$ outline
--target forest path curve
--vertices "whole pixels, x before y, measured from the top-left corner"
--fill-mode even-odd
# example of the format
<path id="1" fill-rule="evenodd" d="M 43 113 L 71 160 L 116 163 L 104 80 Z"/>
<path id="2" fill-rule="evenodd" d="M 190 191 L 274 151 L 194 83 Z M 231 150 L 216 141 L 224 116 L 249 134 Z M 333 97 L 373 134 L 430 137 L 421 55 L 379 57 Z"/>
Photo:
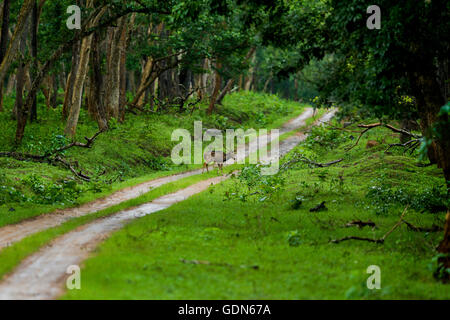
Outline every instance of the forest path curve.
<path id="1" fill-rule="evenodd" d="M 202 169 L 198 169 L 155 179 L 116 191 L 110 195 L 85 204 L 78 207 L 61 210 L 52 213 L 40 215 L 36 217 L 22 221 L 16 224 L 8 225 L 0 228 L 0 250 L 30 235 L 62 224 L 70 219 L 80 217 L 88 214 L 97 212 L 119 204 L 125 201 L 136 198 L 154 188 L 159 187 L 165 184 L 202 173 Z M 298 116 L 284 124 L 280 129 L 280 133 L 288 132 L 299 128 L 305 124 L 305 120 L 313 116 L 313 108 L 305 108 L 305 110 Z M 244 158 L 248 156 L 249 153 L 256 152 L 258 147 L 258 138 L 251 142 L 247 146 Z M 231 164 L 235 161 L 229 161 L 225 164 Z"/>
<path id="2" fill-rule="evenodd" d="M 80 265 L 98 245 L 114 231 L 120 229 L 126 223 L 132 220 L 167 208 L 205 190 L 210 186 L 221 182 L 229 178 L 229 176 L 219 176 L 205 180 L 173 193 L 158 198 L 149 203 L 102 218 L 82 226 L 55 239 L 51 243 L 27 258 L 0 284 L 0 300 L 6 300 L 18 299 L 22 300 L 33 299 L 54 299 L 64 293 L 64 286 L 68 267 L 74 265 Z M 287 138 L 280 143 L 280 156 L 284 155 L 294 148 L 298 143 L 307 138 L 306 133 Z M 335 114 L 336 110 L 332 110 L 320 118 L 316 123 L 328 121 Z"/>

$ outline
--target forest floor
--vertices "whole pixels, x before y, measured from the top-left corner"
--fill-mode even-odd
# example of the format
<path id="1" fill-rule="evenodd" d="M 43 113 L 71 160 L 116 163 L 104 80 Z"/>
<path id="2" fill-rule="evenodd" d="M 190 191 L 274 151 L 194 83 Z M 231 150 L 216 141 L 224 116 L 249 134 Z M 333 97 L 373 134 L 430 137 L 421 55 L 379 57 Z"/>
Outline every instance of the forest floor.
<path id="1" fill-rule="evenodd" d="M 152 213 L 163 210 L 175 204 L 183 201 L 229 178 L 231 174 L 221 175 L 201 181 L 177 192 L 154 199 L 150 202 L 136 207 L 121 211 L 116 214 L 103 217 L 63 235 L 53 241 L 48 245 L 26 259 L 15 269 L 11 275 L 6 277 L 0 285 L 0 299 L 49 299 L 54 298 L 64 292 L 65 277 L 68 266 L 81 264 L 92 252 L 95 248 L 113 232 L 123 227 L 125 223 Z M 288 153 L 297 144 L 292 144 L 290 140 L 299 141 L 296 135 L 281 142 L 279 153 L 282 156 Z M 304 120 L 299 122 L 295 119 L 283 128 L 295 129 L 305 125 Z M 330 111 L 315 122 L 328 121 L 336 111 Z M 302 117 L 306 120 L 305 114 L 312 112 L 305 111 Z M 307 136 L 303 136 L 300 140 L 304 140 Z M 250 153 L 253 147 L 249 145 Z M 278 155 L 269 155 L 273 158 Z"/>
<path id="2" fill-rule="evenodd" d="M 415 156 L 403 155 L 402 150 L 385 151 L 388 143 L 397 142 L 399 136 L 385 129 L 373 130 L 364 136 L 356 147 L 348 152 L 347 147 L 355 143 L 356 134 L 328 128 L 316 128 L 307 139 L 291 152 L 301 153 L 317 161 L 325 162 L 343 158 L 342 162 L 326 168 L 311 168 L 306 165 L 299 165 L 286 173 L 284 187 L 268 201 L 263 201 L 257 196 L 245 198 L 229 198 L 231 194 L 245 191 L 245 183 L 239 178 L 231 179 L 211 187 L 206 191 L 168 208 L 132 222 L 106 240 L 84 264 L 82 269 L 83 289 L 67 291 L 63 299 L 450 299 L 450 288 L 436 280 L 433 276 L 437 254 L 435 249 L 442 236 L 442 232 L 432 232 L 433 226 L 443 226 L 446 195 L 441 171 L 434 166 L 422 167 Z M 353 240 L 334 243 L 329 241 L 349 236 L 356 236 L 380 239 L 397 224 L 403 212 L 404 220 L 417 227 L 429 228 L 429 231 L 416 231 L 402 224 L 386 237 L 384 244 Z M 366 284 L 368 278 L 367 267 L 377 265 L 381 271 L 381 289 L 369 290 Z M 358 221 L 373 222 L 375 226 L 357 227 L 348 223 Z M 324 200 L 326 209 L 315 213 L 309 211 Z M 373 148 L 366 147 L 369 140 L 378 142 Z"/>
<path id="3" fill-rule="evenodd" d="M 58 230 L 55 234 L 56 229 L 61 231 L 77 225 L 76 221 L 70 221 L 59 228 L 53 228 L 39 235 L 38 231 L 51 228 L 61 224 L 68 220 L 101 210 L 110 206 L 117 205 L 85 219 L 78 219 L 80 224 L 89 220 L 119 210 L 138 203 L 151 200 L 154 193 L 164 194 L 164 190 L 168 191 L 173 190 L 178 180 L 182 180 L 180 186 L 203 179 L 207 179 L 212 174 L 204 175 L 201 178 L 192 176 L 200 174 L 198 170 L 183 174 L 162 178 L 133 187 L 122 190 L 106 198 L 85 205 L 78 208 L 64 210 L 55 214 L 41 216 L 33 220 L 28 220 L 18 224 L 4 227 L 1 230 L 1 242 L 5 245 L 9 245 L 24 238 L 26 239 L 20 243 L 7 248 L 1 253 L 3 262 L 3 266 L 0 274 L 4 275 L 8 271 L 22 258 L 43 244 L 48 237 L 59 235 Z M 305 125 L 305 120 L 312 118 L 313 114 L 312 110 L 307 110 L 300 116 L 295 118 L 284 125 L 281 129 L 282 134 L 299 128 Z M 249 152 L 253 152 L 257 151 L 256 143 L 251 141 L 249 147 Z M 290 143 L 287 149 L 281 146 L 281 152 L 286 152 L 294 146 Z M 148 191 L 149 187 L 157 187 L 139 198 L 139 194 Z M 40 261 L 42 262 L 43 258 L 31 259 L 33 262 Z M 166 188 L 156 188 L 164 184 L 170 184 Z M 39 270 L 43 271 L 42 265 L 38 265 Z M 36 234 L 32 237 L 25 238 L 30 234 Z M 323 119 L 328 120 L 333 113 Z M 211 178 L 206 181 L 218 179 L 216 178 Z M 49 263 L 45 265 L 53 265 L 55 264 Z M 54 275 L 58 273 L 49 272 Z M 175 200 L 180 197 L 175 196 Z M 124 201 L 128 199 L 133 199 L 129 201 Z M 8 259 L 8 257 L 13 257 L 13 259 Z M 171 185 L 170 182 L 176 182 Z M 103 232 L 97 232 L 99 235 Z M 284 139 L 287 141 L 292 139 Z M 2 294 L 6 293 L 2 290 Z M 70 252 L 65 252 L 70 255 Z"/>
<path id="4" fill-rule="evenodd" d="M 278 98 L 277 96 L 250 92 L 240 92 L 226 97 L 222 106 L 217 106 L 217 112 L 211 116 L 206 115 L 206 106 L 202 104 L 195 106 L 194 111 L 186 110 L 183 114 L 177 110 L 167 110 L 163 113 L 127 114 L 126 121 L 122 124 L 111 122 L 111 130 L 96 139 L 91 149 L 73 148 L 66 151 L 63 156 L 86 174 L 93 178 L 89 183 L 74 179 L 72 173 L 64 168 L 41 163 L 19 161 L 11 158 L 0 158 L 0 227 L 43 214 L 78 206 L 103 198 L 119 190 L 141 184 L 147 181 L 191 170 L 199 169 L 202 165 L 174 165 L 170 158 L 171 150 L 178 142 L 171 142 L 171 134 L 175 129 L 184 128 L 193 132 L 194 121 L 202 121 L 203 128 L 232 129 L 240 128 L 269 129 L 281 127 L 286 122 L 302 113 L 305 106 Z M 39 99 L 41 119 L 38 123 L 28 124 L 22 146 L 16 151 L 25 153 L 40 154 L 69 142 L 63 137 L 64 124 L 60 119 L 61 105 L 55 109 L 44 109 L 41 95 Z M 10 112 L 14 104 L 14 97 L 8 97 L 5 102 L 5 112 L 0 113 L 0 151 L 10 151 L 13 141 L 15 124 Z M 97 132 L 97 125 L 82 109 L 76 140 L 84 143 L 84 136 L 92 137 Z"/>
<path id="5" fill-rule="evenodd" d="M 53 262 L 57 266 L 60 255 L 64 263 L 79 264 L 89 256 L 82 264 L 82 290 L 67 291 L 63 299 L 368 299 L 450 298 L 450 288 L 433 278 L 436 259 L 436 247 L 443 233 L 429 231 L 419 232 L 402 224 L 387 237 L 383 244 L 352 240 L 333 244 L 329 241 L 349 235 L 379 239 L 398 222 L 401 214 L 405 212 L 404 219 L 413 225 L 430 229 L 443 225 L 444 183 L 441 171 L 434 166 L 418 167 L 417 154 L 405 155 L 399 150 L 392 149 L 386 153 L 387 144 L 399 141 L 397 135 L 382 128 L 368 132 L 352 150 L 346 148 L 356 141 L 355 124 L 346 131 L 332 129 L 341 123 L 333 119 L 333 127 L 314 126 L 307 138 L 305 125 L 317 124 L 317 120 L 309 119 L 282 131 L 282 150 L 289 151 L 286 162 L 299 153 L 321 163 L 340 159 L 344 160 L 328 168 L 315 168 L 300 164 L 268 180 L 252 174 L 254 167 L 245 167 L 246 175 L 230 174 L 239 167 L 232 165 L 225 169 L 227 180 L 213 172 L 201 175 L 190 175 L 176 181 L 170 181 L 134 198 L 125 198 L 112 206 L 93 213 L 61 220 L 58 224 L 24 238 L 0 251 L 0 275 L 3 279 L 0 289 L 0 297 L 53 298 L 62 294 L 66 275 L 64 267 L 57 271 L 49 267 Z M 305 109 L 281 100 L 279 108 L 290 110 L 274 116 L 261 127 L 277 127 Z M 366 285 L 367 268 L 375 264 L 381 268 L 381 290 L 369 290 Z M 260 180 L 264 192 L 270 184 L 268 196 L 262 197 L 250 187 Z M 348 223 L 360 220 L 374 223 L 375 227 L 348 227 Z M 255 99 L 258 95 L 232 95 L 235 104 L 242 99 Z M 316 212 L 308 211 L 324 201 L 326 209 Z M 85 156 L 90 153 L 98 157 L 95 145 Z M 17 208 L 25 207 L 34 205 L 18 202 Z M 156 169 L 153 175 L 158 176 L 162 173 Z M 278 98 L 268 96 L 272 103 Z M 14 220 L 4 220 L 4 226 Z M 122 131 L 117 137 L 125 139 Z M 77 158 L 84 151 L 77 151 Z M 31 162 L 30 166 L 42 166 Z M 83 165 L 89 167 L 87 160 Z"/>

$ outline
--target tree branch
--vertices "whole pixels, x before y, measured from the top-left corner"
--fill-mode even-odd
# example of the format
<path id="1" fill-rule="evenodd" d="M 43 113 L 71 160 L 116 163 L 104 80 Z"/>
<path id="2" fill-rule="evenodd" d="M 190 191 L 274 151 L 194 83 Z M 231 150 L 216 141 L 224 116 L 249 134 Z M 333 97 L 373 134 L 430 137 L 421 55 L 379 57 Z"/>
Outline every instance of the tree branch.
<path id="1" fill-rule="evenodd" d="M 404 222 L 403 218 L 405 215 L 409 206 L 408 204 L 403 211 L 403 212 L 398 222 L 387 232 L 381 238 L 377 239 L 369 238 L 354 236 L 348 236 L 338 239 L 331 240 L 330 242 L 334 243 L 338 243 L 349 240 L 355 240 L 366 241 L 370 242 L 383 244 L 387 237 Z"/>
<path id="2" fill-rule="evenodd" d="M 415 134 L 412 133 L 403 129 L 399 129 L 389 124 L 384 124 L 380 122 L 379 123 L 369 124 L 361 124 L 357 126 L 360 128 L 364 128 L 364 130 L 360 132 L 360 134 L 356 142 L 353 146 L 345 148 L 348 152 L 349 151 L 358 145 L 359 142 L 362 136 L 368 131 L 374 128 L 379 127 L 384 127 L 389 129 L 394 132 L 404 134 L 416 139 L 420 139 L 423 137 L 422 136 Z"/>

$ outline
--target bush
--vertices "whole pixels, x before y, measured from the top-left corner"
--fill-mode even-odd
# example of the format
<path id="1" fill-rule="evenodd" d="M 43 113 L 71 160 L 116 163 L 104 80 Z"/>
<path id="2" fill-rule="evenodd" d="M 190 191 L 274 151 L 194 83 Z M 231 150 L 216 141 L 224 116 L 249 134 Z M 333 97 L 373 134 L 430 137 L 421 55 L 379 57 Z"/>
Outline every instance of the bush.
<path id="1" fill-rule="evenodd" d="M 370 187 L 366 195 L 366 198 L 375 209 L 376 213 L 379 214 L 387 213 L 390 208 L 396 204 L 405 205 L 409 204 L 411 208 L 421 212 L 428 211 L 433 213 L 445 211 L 449 204 L 445 186 L 436 186 L 428 187 L 422 190 L 408 190 L 402 187 L 393 187 L 385 182 L 380 178 L 372 180 L 375 184 Z"/>
<path id="2" fill-rule="evenodd" d="M 34 194 L 34 196 L 30 199 L 34 203 L 43 204 L 70 203 L 74 203 L 80 195 L 83 190 L 74 180 L 65 180 L 61 182 L 52 183 L 43 181 L 43 179 L 36 175 L 30 175 L 23 180 L 23 184 L 31 188 Z"/>

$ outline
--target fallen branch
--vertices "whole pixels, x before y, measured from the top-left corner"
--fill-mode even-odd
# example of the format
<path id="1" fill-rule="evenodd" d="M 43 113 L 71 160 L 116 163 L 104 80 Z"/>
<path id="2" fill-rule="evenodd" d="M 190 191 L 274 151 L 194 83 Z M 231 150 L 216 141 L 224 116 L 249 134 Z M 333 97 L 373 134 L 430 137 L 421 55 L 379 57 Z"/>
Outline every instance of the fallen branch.
<path id="1" fill-rule="evenodd" d="M 49 153 L 52 154 L 53 154 L 61 152 L 76 146 L 76 147 L 87 148 L 91 148 L 93 144 L 96 139 L 104 130 L 100 130 L 95 134 L 91 138 L 85 137 L 86 143 L 82 143 L 78 142 L 75 141 L 70 144 L 54 150 Z"/>
<path id="2" fill-rule="evenodd" d="M 62 164 L 74 174 L 78 178 L 89 182 L 91 178 L 88 176 L 82 173 L 82 171 L 78 172 L 75 169 L 68 161 L 64 159 L 59 156 L 60 153 L 74 147 L 87 148 L 91 148 L 97 137 L 105 131 L 101 130 L 94 134 L 91 138 L 85 137 L 86 143 L 77 142 L 75 141 L 69 144 L 59 148 L 49 151 L 42 155 L 35 155 L 26 153 L 10 152 L 0 152 L 0 157 L 8 157 L 13 158 L 20 161 L 30 161 L 42 163 L 48 163 L 52 165 Z"/>
<path id="3" fill-rule="evenodd" d="M 310 166 L 321 167 L 328 167 L 335 164 L 342 162 L 343 160 L 342 158 L 337 160 L 332 161 L 327 163 L 318 163 L 310 159 L 309 159 L 302 155 L 297 153 L 294 157 L 294 158 L 287 162 L 283 164 L 282 168 L 285 169 L 290 167 L 290 166 L 299 162 L 303 162 L 309 164 Z"/>
<path id="4" fill-rule="evenodd" d="M 371 242 L 376 243 L 384 243 L 384 240 L 382 239 L 377 239 L 367 238 L 355 236 L 347 236 L 339 239 L 331 240 L 332 243 L 339 243 L 343 241 L 350 240 L 358 240 Z"/>
<path id="5" fill-rule="evenodd" d="M 404 153 L 422 141 L 419 139 L 412 139 L 408 141 L 402 144 L 403 143 L 396 143 L 390 144 L 388 148 L 384 151 L 387 152 L 393 147 L 403 147 L 405 148 Z M 415 149 L 414 147 L 413 151 Z"/>
<path id="6" fill-rule="evenodd" d="M 343 159 L 342 158 L 337 160 L 332 161 L 327 163 L 318 163 L 311 160 L 307 158 L 302 158 L 304 159 L 300 159 L 300 161 L 304 162 L 317 167 L 328 167 L 332 165 L 336 164 L 343 161 Z"/>
<path id="7" fill-rule="evenodd" d="M 78 173 L 75 169 L 69 162 L 57 156 L 54 160 L 55 162 L 59 162 L 61 163 L 67 168 L 78 178 L 84 181 L 89 182 L 91 181 L 91 178 L 88 176 L 84 174 L 83 174 L 81 170 Z"/>
<path id="8" fill-rule="evenodd" d="M 372 227 L 373 229 L 376 228 L 376 224 L 373 222 L 369 220 L 369 221 L 354 220 L 346 224 L 345 227 L 359 226 L 358 227 L 358 228 L 362 228 L 366 226 Z"/>
<path id="9" fill-rule="evenodd" d="M 45 155 L 36 155 L 23 153 L 13 152 L 0 152 L 0 157 L 6 157 L 13 158 L 17 160 L 22 161 L 31 160 L 35 162 L 44 162 L 43 160 L 45 159 Z"/>
<path id="10" fill-rule="evenodd" d="M 403 212 L 398 222 L 387 232 L 381 238 L 377 239 L 369 238 L 354 236 L 348 236 L 338 239 L 331 240 L 330 242 L 334 243 L 338 243 L 349 240 L 357 240 L 366 241 L 370 242 L 383 244 L 387 237 L 404 222 L 403 218 L 406 213 L 409 206 L 408 204 L 403 211 Z"/>
<path id="11" fill-rule="evenodd" d="M 420 227 L 414 225 L 404 220 L 402 221 L 407 225 L 409 229 L 418 232 L 438 232 L 443 231 L 443 228 L 436 225 L 434 225 L 430 228 Z"/>
<path id="12" fill-rule="evenodd" d="M 316 212 L 324 210 L 328 210 L 327 209 L 325 205 L 325 203 L 327 202 L 323 201 L 315 207 L 310 209 L 309 211 L 312 212 Z"/>
<path id="13" fill-rule="evenodd" d="M 377 127 L 384 127 L 389 129 L 394 132 L 403 134 L 411 137 L 415 139 L 419 139 L 423 138 L 420 135 L 414 134 L 406 130 L 397 128 L 389 124 L 384 124 L 380 122 L 378 123 L 370 124 L 364 125 L 366 124 L 361 124 L 357 126 L 360 128 L 364 128 L 364 130 L 360 132 L 360 134 L 357 140 L 354 145 L 351 146 L 346 148 L 347 152 L 357 146 L 361 138 L 364 134 L 365 133 L 370 130 Z"/>

